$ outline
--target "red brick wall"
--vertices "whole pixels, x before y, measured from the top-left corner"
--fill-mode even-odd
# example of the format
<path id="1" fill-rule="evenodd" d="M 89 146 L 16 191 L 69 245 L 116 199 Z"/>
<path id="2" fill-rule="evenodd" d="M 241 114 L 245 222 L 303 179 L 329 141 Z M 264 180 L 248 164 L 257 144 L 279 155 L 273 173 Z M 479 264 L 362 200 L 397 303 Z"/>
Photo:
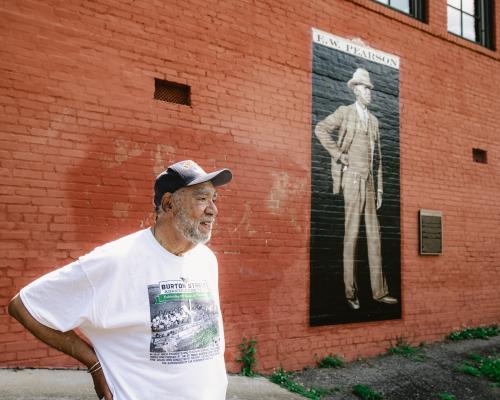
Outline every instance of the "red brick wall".
<path id="1" fill-rule="evenodd" d="M 6 314 L 5 305 L 20 288 L 38 276 L 69 261 L 100 244 L 148 225 L 151 220 L 151 188 L 153 176 L 172 161 L 193 157 L 208 169 L 225 166 L 234 170 L 235 182 L 221 191 L 220 216 L 212 247 L 218 254 L 221 271 L 221 290 L 227 342 L 226 360 L 231 371 L 239 370 L 235 360 L 242 337 L 257 336 L 259 368 L 265 372 L 277 367 L 297 369 L 314 363 L 314 355 L 339 354 L 349 359 L 381 353 L 400 336 L 412 342 L 440 340 L 454 328 L 500 322 L 500 209 L 499 128 L 500 54 L 447 34 L 445 2 L 430 2 L 428 25 L 368 0 L 296 1 L 90 1 L 14 1 L 3 2 L 0 11 L 1 56 L 0 61 L 0 366 L 75 366 L 75 362 L 37 342 Z M 311 93 L 311 27 L 348 38 L 357 36 L 372 47 L 401 56 L 401 214 L 403 319 L 394 321 L 308 328 Z M 444 256 L 419 257 L 417 213 L 420 208 L 444 211 Z M 154 77 L 191 85 L 192 108 L 153 100 Z M 472 163 L 472 147 L 488 150 L 488 165 Z M 499 7 L 494 20 L 500 24 Z"/>

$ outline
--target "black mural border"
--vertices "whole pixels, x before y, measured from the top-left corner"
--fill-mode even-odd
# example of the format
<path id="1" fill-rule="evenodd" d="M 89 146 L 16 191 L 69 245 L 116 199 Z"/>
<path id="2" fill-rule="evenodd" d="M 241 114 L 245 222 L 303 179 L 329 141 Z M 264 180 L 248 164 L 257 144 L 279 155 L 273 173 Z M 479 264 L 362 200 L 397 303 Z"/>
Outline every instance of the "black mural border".
<path id="1" fill-rule="evenodd" d="M 358 57 L 317 43 L 313 43 L 312 60 L 312 118 L 311 141 L 311 209 L 310 250 L 310 299 L 309 318 L 311 326 L 317 326 L 370 321 L 401 319 L 401 291 L 400 164 L 399 129 L 399 70 Z M 346 303 L 342 273 L 343 221 L 343 195 L 332 195 L 331 158 L 314 134 L 316 124 L 342 105 L 348 105 L 354 103 L 354 96 L 347 83 L 357 68 L 367 69 L 374 86 L 369 110 L 378 118 L 383 162 L 384 193 L 383 204 L 378 214 L 381 229 L 382 259 L 390 294 L 399 300 L 398 304 L 390 305 L 374 301 L 371 296 L 366 250 L 366 237 L 361 223 L 357 249 L 357 269 L 360 309 L 354 311 Z"/>

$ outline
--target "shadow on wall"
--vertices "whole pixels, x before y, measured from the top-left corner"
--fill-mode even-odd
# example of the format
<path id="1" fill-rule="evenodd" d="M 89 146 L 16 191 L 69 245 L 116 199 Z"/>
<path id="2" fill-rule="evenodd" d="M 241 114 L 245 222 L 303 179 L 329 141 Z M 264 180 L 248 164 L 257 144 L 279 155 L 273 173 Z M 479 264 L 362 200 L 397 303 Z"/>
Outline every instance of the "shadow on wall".
<path id="1" fill-rule="evenodd" d="M 89 135 L 91 141 L 81 152 L 82 158 L 74 158 L 75 162 L 66 175 L 64 187 L 69 213 L 60 219 L 58 228 L 63 232 L 62 241 L 71 251 L 71 257 L 75 258 L 97 246 L 151 225 L 154 220 L 152 198 L 154 178 L 175 156 L 174 147 L 137 140 L 132 132 L 118 132 L 120 137 L 107 135 L 93 136 Z M 131 139 L 122 139 L 127 136 Z"/>

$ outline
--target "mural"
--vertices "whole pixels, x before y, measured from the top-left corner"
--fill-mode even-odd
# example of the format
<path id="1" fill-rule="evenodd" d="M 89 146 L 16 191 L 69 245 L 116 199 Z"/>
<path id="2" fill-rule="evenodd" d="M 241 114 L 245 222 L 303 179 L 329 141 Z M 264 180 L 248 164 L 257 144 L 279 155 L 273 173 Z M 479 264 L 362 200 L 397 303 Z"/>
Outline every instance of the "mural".
<path id="1" fill-rule="evenodd" d="M 310 325 L 321 325 L 401 318 L 400 265 L 400 191 L 399 168 L 399 58 L 367 47 L 358 41 L 350 41 L 313 29 L 312 104 L 312 172 L 310 257 L 311 263 L 310 290 Z"/>

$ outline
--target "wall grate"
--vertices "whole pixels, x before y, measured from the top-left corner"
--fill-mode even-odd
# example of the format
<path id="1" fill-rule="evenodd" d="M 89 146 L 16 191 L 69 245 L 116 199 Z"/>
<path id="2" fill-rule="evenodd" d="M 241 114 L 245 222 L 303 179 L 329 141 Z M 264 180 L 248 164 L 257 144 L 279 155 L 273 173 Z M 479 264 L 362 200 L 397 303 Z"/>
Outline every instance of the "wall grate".
<path id="1" fill-rule="evenodd" d="M 481 149 L 473 148 L 472 151 L 473 157 L 473 161 L 479 163 L 487 164 L 487 151 Z"/>
<path id="2" fill-rule="evenodd" d="M 191 106 L 190 90 L 190 86 L 186 85 L 159 79 L 155 78 L 155 84 L 154 99 L 162 101 Z"/>

